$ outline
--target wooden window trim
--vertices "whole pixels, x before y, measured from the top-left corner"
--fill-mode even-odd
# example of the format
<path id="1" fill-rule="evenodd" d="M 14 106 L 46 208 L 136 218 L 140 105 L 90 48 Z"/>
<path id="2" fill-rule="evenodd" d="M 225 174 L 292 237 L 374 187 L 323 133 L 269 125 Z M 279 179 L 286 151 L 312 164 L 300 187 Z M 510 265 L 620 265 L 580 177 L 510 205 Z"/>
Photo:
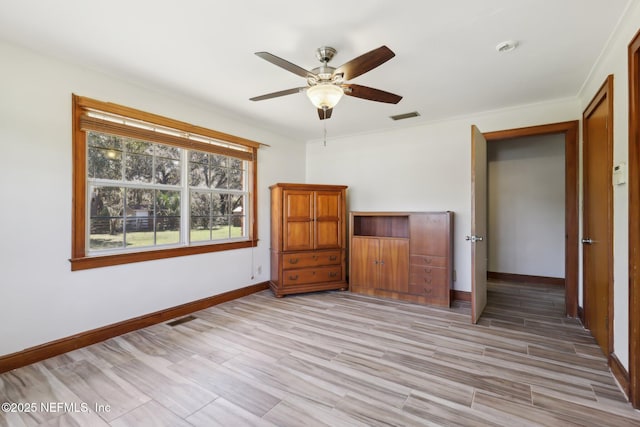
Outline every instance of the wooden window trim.
<path id="1" fill-rule="evenodd" d="M 72 222 L 72 248 L 70 262 L 72 271 L 197 254 L 252 247 L 257 246 L 257 150 L 263 144 L 239 137 L 124 106 L 80 96 L 73 94 L 72 99 L 72 165 L 73 169 Z M 208 244 L 203 244 L 163 249 L 152 249 L 116 254 L 88 256 L 86 245 L 87 208 L 86 192 L 87 188 L 86 177 L 87 171 L 86 128 L 81 125 L 84 117 L 86 126 L 86 114 L 87 110 L 95 110 L 149 123 L 245 147 L 247 151 L 234 152 L 234 156 L 252 162 L 252 175 L 250 197 L 251 208 L 248 240 Z M 184 148 L 202 148 L 207 144 L 194 141 Z M 232 150 L 221 147 L 211 151 L 228 154 Z"/>

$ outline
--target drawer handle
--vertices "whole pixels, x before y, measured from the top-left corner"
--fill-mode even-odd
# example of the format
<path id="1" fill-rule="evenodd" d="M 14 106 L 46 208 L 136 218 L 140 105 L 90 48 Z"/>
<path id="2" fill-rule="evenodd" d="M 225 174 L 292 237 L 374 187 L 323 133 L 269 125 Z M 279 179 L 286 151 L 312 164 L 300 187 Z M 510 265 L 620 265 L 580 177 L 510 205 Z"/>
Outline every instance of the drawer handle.
<path id="1" fill-rule="evenodd" d="M 329 259 L 330 261 L 334 261 L 337 260 L 337 256 L 333 255 L 335 256 L 330 256 Z"/>
<path id="2" fill-rule="evenodd" d="M 292 276 L 294 275 L 290 275 L 289 278 L 289 280 L 298 280 L 299 276 L 298 275 Z"/>
<path id="3" fill-rule="evenodd" d="M 430 279 L 424 278 L 424 281 L 429 284 L 433 283 L 431 282 L 433 281 L 429 278 Z"/>
<path id="4" fill-rule="evenodd" d="M 317 255 L 313 255 L 313 259 L 316 260 L 318 259 L 318 256 Z"/>
<path id="5" fill-rule="evenodd" d="M 299 260 L 298 258 L 291 258 L 290 260 L 289 258 L 289 263 L 292 264 L 297 264 Z"/>
<path id="6" fill-rule="evenodd" d="M 432 272 L 430 268 L 426 269 L 428 268 L 426 268 L 424 269 L 425 273 L 430 273 Z"/>
<path id="7" fill-rule="evenodd" d="M 329 276 L 332 278 L 337 277 L 338 273 L 336 272 L 330 272 Z"/>

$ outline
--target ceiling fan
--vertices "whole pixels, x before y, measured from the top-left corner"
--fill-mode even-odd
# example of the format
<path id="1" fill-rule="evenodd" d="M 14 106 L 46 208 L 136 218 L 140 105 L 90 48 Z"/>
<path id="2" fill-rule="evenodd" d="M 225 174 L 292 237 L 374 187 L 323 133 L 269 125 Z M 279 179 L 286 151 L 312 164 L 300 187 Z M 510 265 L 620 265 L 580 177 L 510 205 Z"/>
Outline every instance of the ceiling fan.
<path id="1" fill-rule="evenodd" d="M 382 46 L 353 59 L 337 68 L 327 65 L 337 52 L 334 48 L 326 46 L 317 49 L 316 56 L 323 65 L 308 71 L 292 63 L 267 52 L 255 52 L 256 55 L 271 63 L 306 79 L 307 86 L 294 88 L 250 98 L 251 101 L 258 101 L 297 93 L 305 92 L 313 104 L 317 108 L 320 121 L 331 117 L 333 107 L 337 104 L 343 94 L 363 99 L 380 102 L 396 104 L 401 100 L 402 96 L 370 87 L 347 83 L 345 82 L 376 68 L 396 55 L 386 46 Z"/>

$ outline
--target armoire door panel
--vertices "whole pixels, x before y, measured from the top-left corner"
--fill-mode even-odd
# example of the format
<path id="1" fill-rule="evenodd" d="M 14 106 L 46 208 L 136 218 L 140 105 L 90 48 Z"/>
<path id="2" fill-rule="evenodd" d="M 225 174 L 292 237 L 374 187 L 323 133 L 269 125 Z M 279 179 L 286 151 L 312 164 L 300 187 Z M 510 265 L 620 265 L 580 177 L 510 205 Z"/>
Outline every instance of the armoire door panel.
<path id="1" fill-rule="evenodd" d="M 351 259 L 350 282 L 352 289 L 364 289 L 376 287 L 379 272 L 377 267 L 378 263 L 379 243 L 379 239 L 363 238 L 359 238 L 353 237 L 351 243 Z"/>
<path id="2" fill-rule="evenodd" d="M 285 217 L 285 221 L 306 219 L 310 221 L 313 219 L 313 193 L 308 191 L 302 191 L 284 190 Z"/>
<path id="3" fill-rule="evenodd" d="M 341 246 L 340 223 L 337 221 L 316 221 L 316 249 L 327 249 L 338 248 Z"/>
<path id="4" fill-rule="evenodd" d="M 449 234 L 446 232 L 449 218 L 444 215 L 419 215 L 418 214 L 410 216 L 410 235 L 425 235 L 430 237 L 427 239 L 411 239 L 411 252 L 416 254 L 429 255 L 441 254 L 445 251 L 449 244 Z"/>
<path id="5" fill-rule="evenodd" d="M 309 221 L 290 221 L 285 224 L 285 236 L 283 248 L 285 251 L 302 250 L 310 250 L 314 249 L 313 228 L 313 222 Z"/>
<path id="6" fill-rule="evenodd" d="M 378 286 L 381 289 L 404 293 L 408 292 L 409 270 L 409 239 L 389 239 L 391 240 L 380 239 L 380 280 Z"/>
<path id="7" fill-rule="evenodd" d="M 341 192 L 325 191 L 317 191 L 316 194 L 316 211 L 315 209 L 316 220 L 322 220 L 339 221 L 341 214 Z"/>

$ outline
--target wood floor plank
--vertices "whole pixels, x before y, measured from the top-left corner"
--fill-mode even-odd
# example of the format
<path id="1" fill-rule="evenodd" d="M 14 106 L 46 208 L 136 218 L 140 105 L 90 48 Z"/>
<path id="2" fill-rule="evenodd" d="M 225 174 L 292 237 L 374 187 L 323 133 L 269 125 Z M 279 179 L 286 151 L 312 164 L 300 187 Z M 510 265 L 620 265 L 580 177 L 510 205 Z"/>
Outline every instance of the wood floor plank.
<path id="1" fill-rule="evenodd" d="M 36 413 L 0 412 L 0 427 L 45 426 L 264 426 L 488 426 L 640 426 L 640 413 L 632 408 L 620 390 L 599 347 L 578 320 L 564 317 L 564 289 L 559 286 L 516 284 L 490 280 L 488 306 L 476 326 L 470 323 L 470 303 L 455 300 L 451 308 L 432 307 L 334 290 L 276 298 L 267 290 L 193 313 L 191 317 L 146 328 L 0 375 L 0 402 L 69 402 L 110 405 L 110 412 L 40 411 Z"/>

